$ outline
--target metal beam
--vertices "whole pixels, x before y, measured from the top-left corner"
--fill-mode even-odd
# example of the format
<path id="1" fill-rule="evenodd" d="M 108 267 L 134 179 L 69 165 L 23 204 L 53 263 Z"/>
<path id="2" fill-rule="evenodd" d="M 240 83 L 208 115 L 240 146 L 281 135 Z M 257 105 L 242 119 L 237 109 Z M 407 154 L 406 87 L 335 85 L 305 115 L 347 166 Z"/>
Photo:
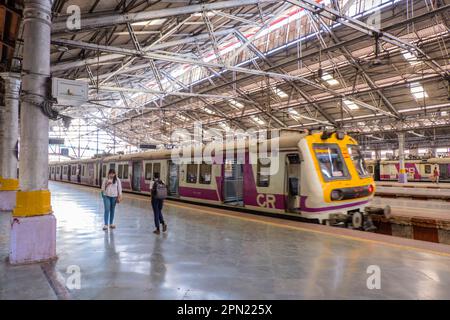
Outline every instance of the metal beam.
<path id="1" fill-rule="evenodd" d="M 288 80 L 283 80 L 287 83 L 293 88 L 307 101 L 331 124 L 336 125 L 336 122 L 312 99 L 304 92 L 300 88 L 295 82 Z M 270 67 L 274 67 L 274 65 L 255 45 L 247 40 L 247 39 L 239 30 L 235 30 L 236 35 L 241 42 L 248 42 L 247 45 L 258 57 L 267 63 Z M 279 72 L 284 73 L 288 73 L 284 69 L 280 68 L 275 68 Z"/>
<path id="2" fill-rule="evenodd" d="M 389 33 L 368 25 L 368 24 L 343 14 L 326 5 L 317 3 L 313 0 L 285 0 L 285 1 L 300 7 L 311 12 L 322 16 L 328 19 L 336 21 L 351 28 L 371 36 L 377 36 L 381 39 L 391 44 L 399 47 L 410 52 L 420 59 L 422 56 L 429 60 L 434 67 L 433 69 L 438 69 L 437 73 L 441 74 L 444 78 L 449 76 L 449 71 L 445 70 L 434 60 L 430 57 L 418 47 Z"/>
<path id="3" fill-rule="evenodd" d="M 90 58 L 82 60 L 77 60 L 72 63 L 71 62 L 59 63 L 52 66 L 52 72 L 59 71 L 82 66 L 86 65 L 95 64 L 99 62 L 104 62 L 113 60 L 118 59 L 122 59 L 124 54 L 119 51 L 115 50 L 110 51 L 105 50 L 103 51 L 112 53 L 110 54 L 103 55 L 99 57 Z M 206 33 L 181 39 L 174 41 L 169 41 L 158 44 L 152 44 L 151 46 L 147 46 L 142 49 L 143 52 L 152 51 L 163 50 L 172 47 L 180 45 L 195 43 L 201 41 L 209 40 L 210 34 Z M 233 33 L 234 29 L 223 30 L 217 31 L 213 33 L 215 37 L 219 37 L 228 35 Z M 60 41 L 64 41 L 67 39 L 53 39 L 51 44 L 58 45 L 62 45 Z"/>
<path id="4" fill-rule="evenodd" d="M 310 80 L 300 76 L 291 76 L 291 75 L 245 68 L 220 64 L 218 63 L 205 62 L 202 60 L 196 60 L 170 55 L 172 56 L 154 53 L 142 53 L 136 50 L 113 47 L 94 44 L 81 41 L 67 40 L 59 40 L 59 43 L 69 46 L 93 50 L 110 51 L 120 52 L 125 55 L 132 55 L 155 60 L 159 60 L 183 64 L 197 65 L 209 68 L 210 70 L 215 69 L 232 71 L 260 76 L 275 78 L 284 80 L 299 81 L 305 84 L 327 92 L 333 95 L 350 100 L 361 106 L 374 111 L 380 112 L 388 116 L 394 116 L 393 114 L 352 97 L 346 97 L 346 95 L 320 85 Z"/>
<path id="5" fill-rule="evenodd" d="M 130 23 L 155 19 L 167 18 L 181 15 L 185 15 L 205 11 L 229 9 L 249 5 L 256 5 L 260 3 L 277 3 L 279 0 L 229 0 L 210 3 L 198 4 L 179 7 L 133 13 L 121 14 L 116 14 L 97 17 L 91 17 L 87 15 L 81 18 L 81 29 L 99 28 L 100 27 L 112 26 L 120 24 Z M 52 33 L 68 31 L 66 23 L 66 16 L 62 19 L 57 19 L 52 25 Z"/>

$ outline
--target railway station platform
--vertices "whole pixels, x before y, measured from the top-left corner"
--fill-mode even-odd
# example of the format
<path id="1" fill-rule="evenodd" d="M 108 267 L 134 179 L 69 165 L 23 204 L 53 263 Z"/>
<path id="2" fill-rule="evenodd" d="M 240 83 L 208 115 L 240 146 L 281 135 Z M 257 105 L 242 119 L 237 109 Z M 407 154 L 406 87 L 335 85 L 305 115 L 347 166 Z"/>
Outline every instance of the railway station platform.
<path id="1" fill-rule="evenodd" d="M 383 184 L 377 183 L 376 195 L 383 197 L 405 197 L 417 199 L 438 199 L 450 201 L 450 187 L 446 184 L 442 183 L 438 184 L 424 183 L 424 186 L 420 183 L 394 184 Z"/>
<path id="2" fill-rule="evenodd" d="M 411 188 L 415 188 L 436 189 L 450 189 L 450 183 L 446 182 L 435 183 L 427 182 L 412 182 L 402 183 L 390 181 L 376 181 L 376 186 L 379 187 L 392 187 Z"/>
<path id="3" fill-rule="evenodd" d="M 57 261 L 39 264 L 12 266 L 7 263 L 10 220 L 10 213 L 0 213 L 0 299 L 307 299 L 450 299 L 450 246 L 441 244 L 272 218 L 225 210 L 167 201 L 163 210 L 169 227 L 168 232 L 160 235 L 153 234 L 153 218 L 148 197 L 126 193 L 116 212 L 117 229 L 103 232 L 103 205 L 98 189 L 50 181 L 52 204 L 57 221 Z M 380 270 L 380 289 L 368 287 L 369 270 L 374 267 Z M 67 285 L 74 270 L 79 270 L 79 287 L 74 288 Z"/>

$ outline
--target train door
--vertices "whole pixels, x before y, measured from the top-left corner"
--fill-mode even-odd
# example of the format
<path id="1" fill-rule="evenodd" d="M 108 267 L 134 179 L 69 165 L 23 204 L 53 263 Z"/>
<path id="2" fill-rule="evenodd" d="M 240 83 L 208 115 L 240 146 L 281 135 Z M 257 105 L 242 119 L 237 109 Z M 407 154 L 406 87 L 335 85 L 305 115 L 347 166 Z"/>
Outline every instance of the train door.
<path id="1" fill-rule="evenodd" d="M 223 195 L 224 203 L 232 204 L 237 205 L 243 205 L 243 164 L 237 164 L 235 159 L 226 159 L 223 165 Z"/>
<path id="2" fill-rule="evenodd" d="M 439 177 L 440 181 L 447 180 L 449 178 L 450 174 L 449 170 L 448 169 L 448 164 L 440 164 L 439 167 Z"/>
<path id="3" fill-rule="evenodd" d="M 169 195 L 172 196 L 178 197 L 179 195 L 178 191 L 179 183 L 179 165 L 174 163 L 170 160 L 168 163 L 168 180 L 167 178 L 168 183 L 168 187 Z"/>
<path id="4" fill-rule="evenodd" d="M 83 165 L 77 165 L 77 172 L 76 170 L 77 178 L 77 182 L 80 183 L 81 183 L 82 166 Z"/>
<path id="5" fill-rule="evenodd" d="M 107 165 L 102 163 L 98 165 L 100 166 L 99 167 L 98 184 L 101 188 L 102 183 L 104 178 L 106 178 L 107 172 Z"/>
<path id="6" fill-rule="evenodd" d="M 71 165 L 68 165 L 67 170 L 67 180 L 70 181 L 71 181 L 71 171 L 72 169 Z"/>
<path id="7" fill-rule="evenodd" d="M 381 179 L 381 173 L 380 162 L 378 159 L 376 162 L 375 160 L 374 166 L 374 170 L 373 177 L 375 181 L 380 181 Z"/>
<path id="8" fill-rule="evenodd" d="M 141 191 L 141 186 L 140 184 L 142 172 L 142 162 L 140 161 L 136 161 L 132 162 L 132 190 L 135 191 Z"/>
<path id="9" fill-rule="evenodd" d="M 300 155 L 297 153 L 286 154 L 286 189 L 287 197 L 286 210 L 289 212 L 296 212 L 300 205 L 300 194 L 301 162 Z"/>

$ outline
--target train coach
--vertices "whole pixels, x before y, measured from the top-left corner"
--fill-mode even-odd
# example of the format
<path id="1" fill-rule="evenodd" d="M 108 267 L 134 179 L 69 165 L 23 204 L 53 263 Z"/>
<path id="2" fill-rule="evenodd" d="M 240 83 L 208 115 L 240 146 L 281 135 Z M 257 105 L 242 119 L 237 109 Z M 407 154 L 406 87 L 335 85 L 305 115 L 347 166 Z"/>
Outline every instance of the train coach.
<path id="1" fill-rule="evenodd" d="M 440 182 L 450 182 L 450 158 L 429 158 L 431 159 L 413 160 L 405 160 L 405 167 L 408 177 L 408 181 L 415 182 L 428 182 L 432 181 L 432 176 L 435 168 L 437 168 L 439 173 Z M 394 181 L 398 180 L 399 170 L 399 160 L 367 160 L 367 166 L 368 170 L 373 176 L 376 181 Z"/>
<path id="2" fill-rule="evenodd" d="M 294 216 L 330 225 L 344 225 L 356 228 L 363 228 L 365 224 L 365 209 L 374 195 L 375 187 L 373 179 L 367 169 L 358 145 L 354 139 L 340 131 L 331 132 L 306 133 L 295 131 L 282 131 L 280 137 L 268 140 L 269 152 L 264 155 L 257 151 L 256 161 L 250 161 L 252 156 L 248 142 L 239 147 L 235 143 L 223 145 L 223 158 L 207 161 L 192 158 L 180 164 L 173 156 L 183 150 L 162 150 L 111 156 L 99 159 L 63 162 L 50 164 L 50 179 L 96 186 L 98 187 L 110 168 L 115 169 L 125 191 L 148 194 L 152 180 L 159 178 L 166 182 L 170 198 L 205 204 L 242 208 L 252 211 Z M 278 153 L 276 157 L 268 157 L 271 151 L 270 146 L 278 145 Z M 244 158 L 240 162 L 237 156 L 240 147 Z M 235 154 L 231 158 L 225 155 Z"/>

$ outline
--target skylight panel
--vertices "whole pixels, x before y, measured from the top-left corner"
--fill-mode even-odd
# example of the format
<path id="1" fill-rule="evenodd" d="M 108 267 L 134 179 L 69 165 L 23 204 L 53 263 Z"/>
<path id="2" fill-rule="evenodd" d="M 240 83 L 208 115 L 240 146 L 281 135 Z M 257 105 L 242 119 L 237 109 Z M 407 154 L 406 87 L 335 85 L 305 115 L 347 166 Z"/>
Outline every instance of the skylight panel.
<path id="1" fill-rule="evenodd" d="M 186 117 L 180 114 L 178 114 L 177 117 L 178 118 L 183 121 L 187 121 L 190 120 Z"/>
<path id="2" fill-rule="evenodd" d="M 340 84 L 339 83 L 339 81 L 335 80 L 337 79 L 334 79 L 332 75 L 326 72 L 324 72 L 321 78 L 322 78 L 322 80 L 326 81 L 328 84 L 332 86 Z"/>
<path id="3" fill-rule="evenodd" d="M 289 108 L 288 111 L 288 113 L 294 116 L 299 116 L 299 112 L 293 108 Z"/>
<path id="4" fill-rule="evenodd" d="M 265 123 L 265 121 L 260 118 L 256 116 L 253 116 L 251 117 L 253 121 L 259 125 L 264 125 Z"/>
<path id="5" fill-rule="evenodd" d="M 153 20 L 148 20 L 131 23 L 132 26 L 148 26 L 161 25 L 168 19 L 151 19 Z"/>
<path id="6" fill-rule="evenodd" d="M 418 64 L 422 63 L 415 55 L 408 51 L 403 51 L 402 54 L 405 59 L 406 60 L 410 63 L 409 64 L 413 66 Z"/>
<path id="7" fill-rule="evenodd" d="M 229 102 L 230 105 L 234 107 L 241 108 L 245 107 L 244 106 L 243 104 L 238 101 L 234 100 L 235 99 L 230 99 Z"/>
<path id="8" fill-rule="evenodd" d="M 415 99 L 420 99 L 427 98 L 428 96 L 428 95 L 421 84 L 417 82 L 416 83 L 412 83 L 410 86 L 410 90 Z"/>
<path id="9" fill-rule="evenodd" d="M 280 97 L 283 98 L 287 98 L 288 96 L 288 94 L 287 94 L 283 91 L 280 89 L 276 87 L 273 88 L 273 89 L 276 94 Z"/>
<path id="10" fill-rule="evenodd" d="M 348 108 L 351 110 L 355 110 L 359 109 L 359 106 L 354 103 L 353 101 L 347 100 L 343 100 L 343 102 L 346 106 Z"/>
<path id="11" fill-rule="evenodd" d="M 208 108 L 204 108 L 204 111 L 207 113 L 212 115 L 216 113 L 212 110 Z"/>

